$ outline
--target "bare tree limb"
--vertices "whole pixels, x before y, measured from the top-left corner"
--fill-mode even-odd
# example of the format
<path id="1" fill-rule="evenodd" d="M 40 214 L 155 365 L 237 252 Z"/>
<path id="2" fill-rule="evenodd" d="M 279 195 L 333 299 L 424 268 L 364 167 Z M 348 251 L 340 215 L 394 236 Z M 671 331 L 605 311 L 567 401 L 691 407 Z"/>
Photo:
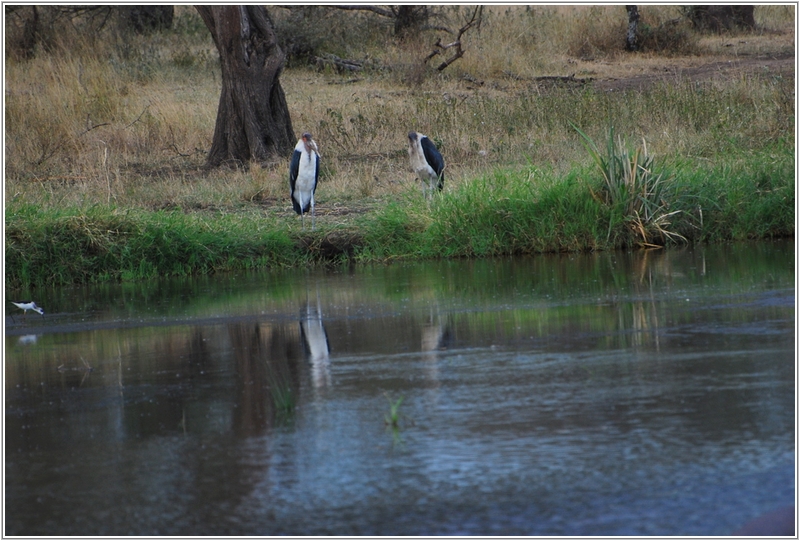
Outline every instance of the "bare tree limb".
<path id="1" fill-rule="evenodd" d="M 483 6 L 477 6 L 473 12 L 471 18 L 465 25 L 461 27 L 454 42 L 443 45 L 439 37 L 434 45 L 434 50 L 424 59 L 424 63 L 426 63 L 435 56 L 439 54 L 443 54 L 447 49 L 455 48 L 454 54 L 448 59 L 442 62 L 436 69 L 441 72 L 458 59 L 464 55 L 464 51 L 461 39 L 466 31 L 475 26 L 481 26 Z"/>
<path id="2" fill-rule="evenodd" d="M 382 8 L 378 6 L 370 5 L 329 5 L 323 7 L 333 8 L 343 10 L 362 11 L 366 11 L 378 14 L 379 15 L 390 18 L 394 18 L 395 14 L 390 10 Z M 298 9 L 303 9 L 309 6 L 306 5 L 277 5 L 276 7 L 289 10 Z"/>

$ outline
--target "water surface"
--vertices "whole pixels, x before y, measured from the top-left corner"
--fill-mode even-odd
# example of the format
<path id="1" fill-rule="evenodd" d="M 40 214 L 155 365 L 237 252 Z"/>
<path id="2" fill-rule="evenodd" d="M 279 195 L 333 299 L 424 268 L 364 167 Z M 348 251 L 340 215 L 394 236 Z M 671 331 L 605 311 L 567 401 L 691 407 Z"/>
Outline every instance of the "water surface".
<path id="1" fill-rule="evenodd" d="M 5 354 L 5 534 L 11 535 L 727 535 L 758 514 L 795 502 L 794 246 L 787 242 L 625 254 L 619 253 L 403 264 L 332 271 L 248 274 L 41 292 L 35 300 L 47 310 L 44 318 L 7 311 Z M 386 422 L 397 402 L 397 427 Z"/>

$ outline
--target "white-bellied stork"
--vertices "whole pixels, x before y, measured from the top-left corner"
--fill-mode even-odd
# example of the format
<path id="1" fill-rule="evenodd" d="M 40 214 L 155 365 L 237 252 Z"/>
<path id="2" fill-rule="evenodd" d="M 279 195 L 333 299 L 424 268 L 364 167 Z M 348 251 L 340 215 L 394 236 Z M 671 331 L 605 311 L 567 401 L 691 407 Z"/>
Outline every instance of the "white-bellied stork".
<path id="1" fill-rule="evenodd" d="M 310 209 L 312 216 L 312 231 L 315 226 L 315 216 L 314 209 L 315 205 L 314 196 L 318 180 L 320 159 L 317 145 L 310 133 L 303 133 L 294 150 L 289 172 L 292 205 L 296 213 L 301 215 L 303 226 L 305 213 Z"/>
<path id="2" fill-rule="evenodd" d="M 429 195 L 435 190 L 442 191 L 444 179 L 444 170 L 445 166 L 443 158 L 432 142 L 427 136 L 411 131 L 408 135 L 409 143 L 408 152 L 412 169 L 419 177 L 422 182 L 428 185 L 422 189 Z"/>
<path id="3" fill-rule="evenodd" d="M 23 317 L 25 316 L 28 310 L 32 310 L 38 313 L 44 317 L 44 312 L 42 308 L 36 305 L 34 301 L 29 301 L 17 302 L 11 301 L 12 304 L 23 310 Z"/>

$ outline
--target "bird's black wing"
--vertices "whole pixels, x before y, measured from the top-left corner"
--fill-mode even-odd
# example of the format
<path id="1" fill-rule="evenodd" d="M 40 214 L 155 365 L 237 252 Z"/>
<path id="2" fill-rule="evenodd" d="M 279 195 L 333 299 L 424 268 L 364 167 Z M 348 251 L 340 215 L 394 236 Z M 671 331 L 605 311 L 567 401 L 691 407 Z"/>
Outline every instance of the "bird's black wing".
<path id="1" fill-rule="evenodd" d="M 442 156 L 428 137 L 423 137 L 421 140 L 421 144 L 426 161 L 434 170 L 439 180 L 438 187 L 441 190 L 443 186 L 444 176 L 443 172 L 445 167 L 443 158 Z"/>
<path id="2" fill-rule="evenodd" d="M 314 185 L 312 189 L 312 194 L 315 193 L 319 178 L 320 162 L 320 156 L 317 154 L 315 154 L 315 180 Z"/>
<path id="3" fill-rule="evenodd" d="M 299 171 L 299 166 L 302 152 L 295 150 L 290 165 L 289 172 L 290 194 L 292 204 L 294 209 L 297 214 L 301 214 L 302 210 L 299 204 L 294 198 L 295 186 Z"/>

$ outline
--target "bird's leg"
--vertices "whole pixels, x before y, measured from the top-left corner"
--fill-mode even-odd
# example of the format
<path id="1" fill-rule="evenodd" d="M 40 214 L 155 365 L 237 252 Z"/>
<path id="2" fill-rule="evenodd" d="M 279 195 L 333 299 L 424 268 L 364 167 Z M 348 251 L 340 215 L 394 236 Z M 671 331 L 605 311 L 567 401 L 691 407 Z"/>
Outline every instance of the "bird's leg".
<path id="1" fill-rule="evenodd" d="M 312 224 L 312 231 L 316 230 L 315 229 L 315 204 L 314 199 L 312 194 L 311 203 Z"/>

